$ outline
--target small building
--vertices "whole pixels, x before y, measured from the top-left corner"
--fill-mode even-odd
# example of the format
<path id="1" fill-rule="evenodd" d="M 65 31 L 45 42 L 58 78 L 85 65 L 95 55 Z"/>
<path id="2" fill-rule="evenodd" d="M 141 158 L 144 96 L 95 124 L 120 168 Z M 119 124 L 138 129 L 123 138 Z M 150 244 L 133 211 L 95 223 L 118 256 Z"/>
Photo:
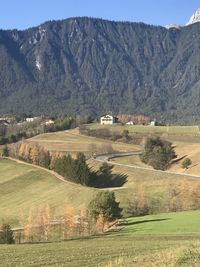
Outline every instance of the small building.
<path id="1" fill-rule="evenodd" d="M 116 118 L 114 116 L 107 114 L 108 115 L 103 115 L 100 119 L 100 124 L 103 125 L 107 125 L 114 124 L 116 122 Z"/>
<path id="2" fill-rule="evenodd" d="M 125 124 L 128 125 L 134 125 L 134 122 L 133 121 L 129 121 Z"/>
<path id="3" fill-rule="evenodd" d="M 27 122 L 33 122 L 37 120 L 41 119 L 41 117 L 29 117 L 24 120 Z"/>
<path id="4" fill-rule="evenodd" d="M 51 120 L 49 120 L 44 123 L 45 125 L 49 125 L 54 124 L 54 121 L 50 119 Z"/>
<path id="5" fill-rule="evenodd" d="M 156 121 L 154 120 L 150 122 L 150 126 L 156 126 Z"/>

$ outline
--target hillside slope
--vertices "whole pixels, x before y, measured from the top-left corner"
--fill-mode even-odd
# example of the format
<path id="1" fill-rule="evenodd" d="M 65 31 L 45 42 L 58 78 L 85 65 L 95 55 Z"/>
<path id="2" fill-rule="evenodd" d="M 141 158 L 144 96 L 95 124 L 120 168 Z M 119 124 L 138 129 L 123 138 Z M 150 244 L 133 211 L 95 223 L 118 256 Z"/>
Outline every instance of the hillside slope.
<path id="1" fill-rule="evenodd" d="M 87 188 L 76 184 L 69 183 L 65 183 L 46 171 L 37 168 L 33 166 L 22 164 L 9 160 L 1 159 L 0 162 L 0 220 L 4 219 L 10 222 L 14 225 L 18 224 L 17 221 L 22 214 L 27 215 L 32 209 L 32 211 L 43 208 L 47 205 L 55 209 L 56 213 L 62 213 L 66 207 L 72 207 L 77 210 L 86 207 L 88 203 L 95 195 L 95 190 L 91 188 Z"/>
<path id="2" fill-rule="evenodd" d="M 63 112 L 74 114 L 86 114 L 97 115 L 110 111 L 117 113 L 141 113 L 157 117 L 164 120 L 173 122 L 177 121 L 191 123 L 198 120 L 198 115 L 200 111 L 200 97 L 199 93 L 200 83 L 199 77 L 200 71 L 199 55 L 200 31 L 200 22 L 180 29 L 166 29 L 162 27 L 146 25 L 142 23 L 116 22 L 82 17 L 84 18 L 72 18 L 60 21 L 51 21 L 34 28 L 23 31 L 12 30 L 8 31 L 0 30 L 0 113 L 10 112 L 39 114 L 44 113 L 53 114 Z"/>

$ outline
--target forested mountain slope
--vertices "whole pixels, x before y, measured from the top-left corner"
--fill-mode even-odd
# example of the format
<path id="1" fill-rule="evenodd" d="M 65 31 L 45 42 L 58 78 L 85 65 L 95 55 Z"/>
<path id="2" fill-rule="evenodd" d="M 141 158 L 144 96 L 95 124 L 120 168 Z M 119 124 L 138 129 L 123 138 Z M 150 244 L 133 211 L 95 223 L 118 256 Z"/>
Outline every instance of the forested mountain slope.
<path id="1" fill-rule="evenodd" d="M 106 112 L 137 114 L 143 114 L 158 118 L 163 121 L 192 123 L 200 121 L 200 22 L 178 29 L 168 29 L 158 26 L 152 26 L 141 23 L 116 22 L 84 17 L 82 18 L 72 18 L 64 20 L 47 22 L 37 27 L 22 31 L 14 30 L 0 30 L 0 113 L 10 112 L 14 113 L 51 114 L 62 113 L 99 115 Z"/>

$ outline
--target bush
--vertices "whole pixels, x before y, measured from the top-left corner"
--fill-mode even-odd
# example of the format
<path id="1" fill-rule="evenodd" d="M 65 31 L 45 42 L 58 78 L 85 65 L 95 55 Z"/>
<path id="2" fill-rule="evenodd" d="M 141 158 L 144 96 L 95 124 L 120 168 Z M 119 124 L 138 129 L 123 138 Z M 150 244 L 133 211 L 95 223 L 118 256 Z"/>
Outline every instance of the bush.
<path id="1" fill-rule="evenodd" d="M 4 147 L 2 151 L 2 156 L 4 157 L 8 157 L 9 155 L 9 150 L 7 146 L 8 145 L 4 146 Z"/>
<path id="2" fill-rule="evenodd" d="M 191 159 L 189 158 L 185 158 L 182 163 L 182 168 L 187 169 L 188 169 L 188 168 L 192 163 Z"/>
<path id="3" fill-rule="evenodd" d="M 13 232 L 10 225 L 8 224 L 4 224 L 6 223 L 2 224 L 0 231 L 0 243 L 5 244 L 11 244 L 15 243 L 13 235 Z"/>

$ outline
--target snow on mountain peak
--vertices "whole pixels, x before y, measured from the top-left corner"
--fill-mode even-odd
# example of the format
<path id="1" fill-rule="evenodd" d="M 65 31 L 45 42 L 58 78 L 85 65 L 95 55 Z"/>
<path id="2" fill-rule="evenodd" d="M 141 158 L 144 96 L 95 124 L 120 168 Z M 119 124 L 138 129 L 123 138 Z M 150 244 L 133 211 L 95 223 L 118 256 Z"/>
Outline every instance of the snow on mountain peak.
<path id="1" fill-rule="evenodd" d="M 190 19 L 186 25 L 190 25 L 195 23 L 200 22 L 200 8 L 198 8 L 196 12 L 192 15 Z"/>

